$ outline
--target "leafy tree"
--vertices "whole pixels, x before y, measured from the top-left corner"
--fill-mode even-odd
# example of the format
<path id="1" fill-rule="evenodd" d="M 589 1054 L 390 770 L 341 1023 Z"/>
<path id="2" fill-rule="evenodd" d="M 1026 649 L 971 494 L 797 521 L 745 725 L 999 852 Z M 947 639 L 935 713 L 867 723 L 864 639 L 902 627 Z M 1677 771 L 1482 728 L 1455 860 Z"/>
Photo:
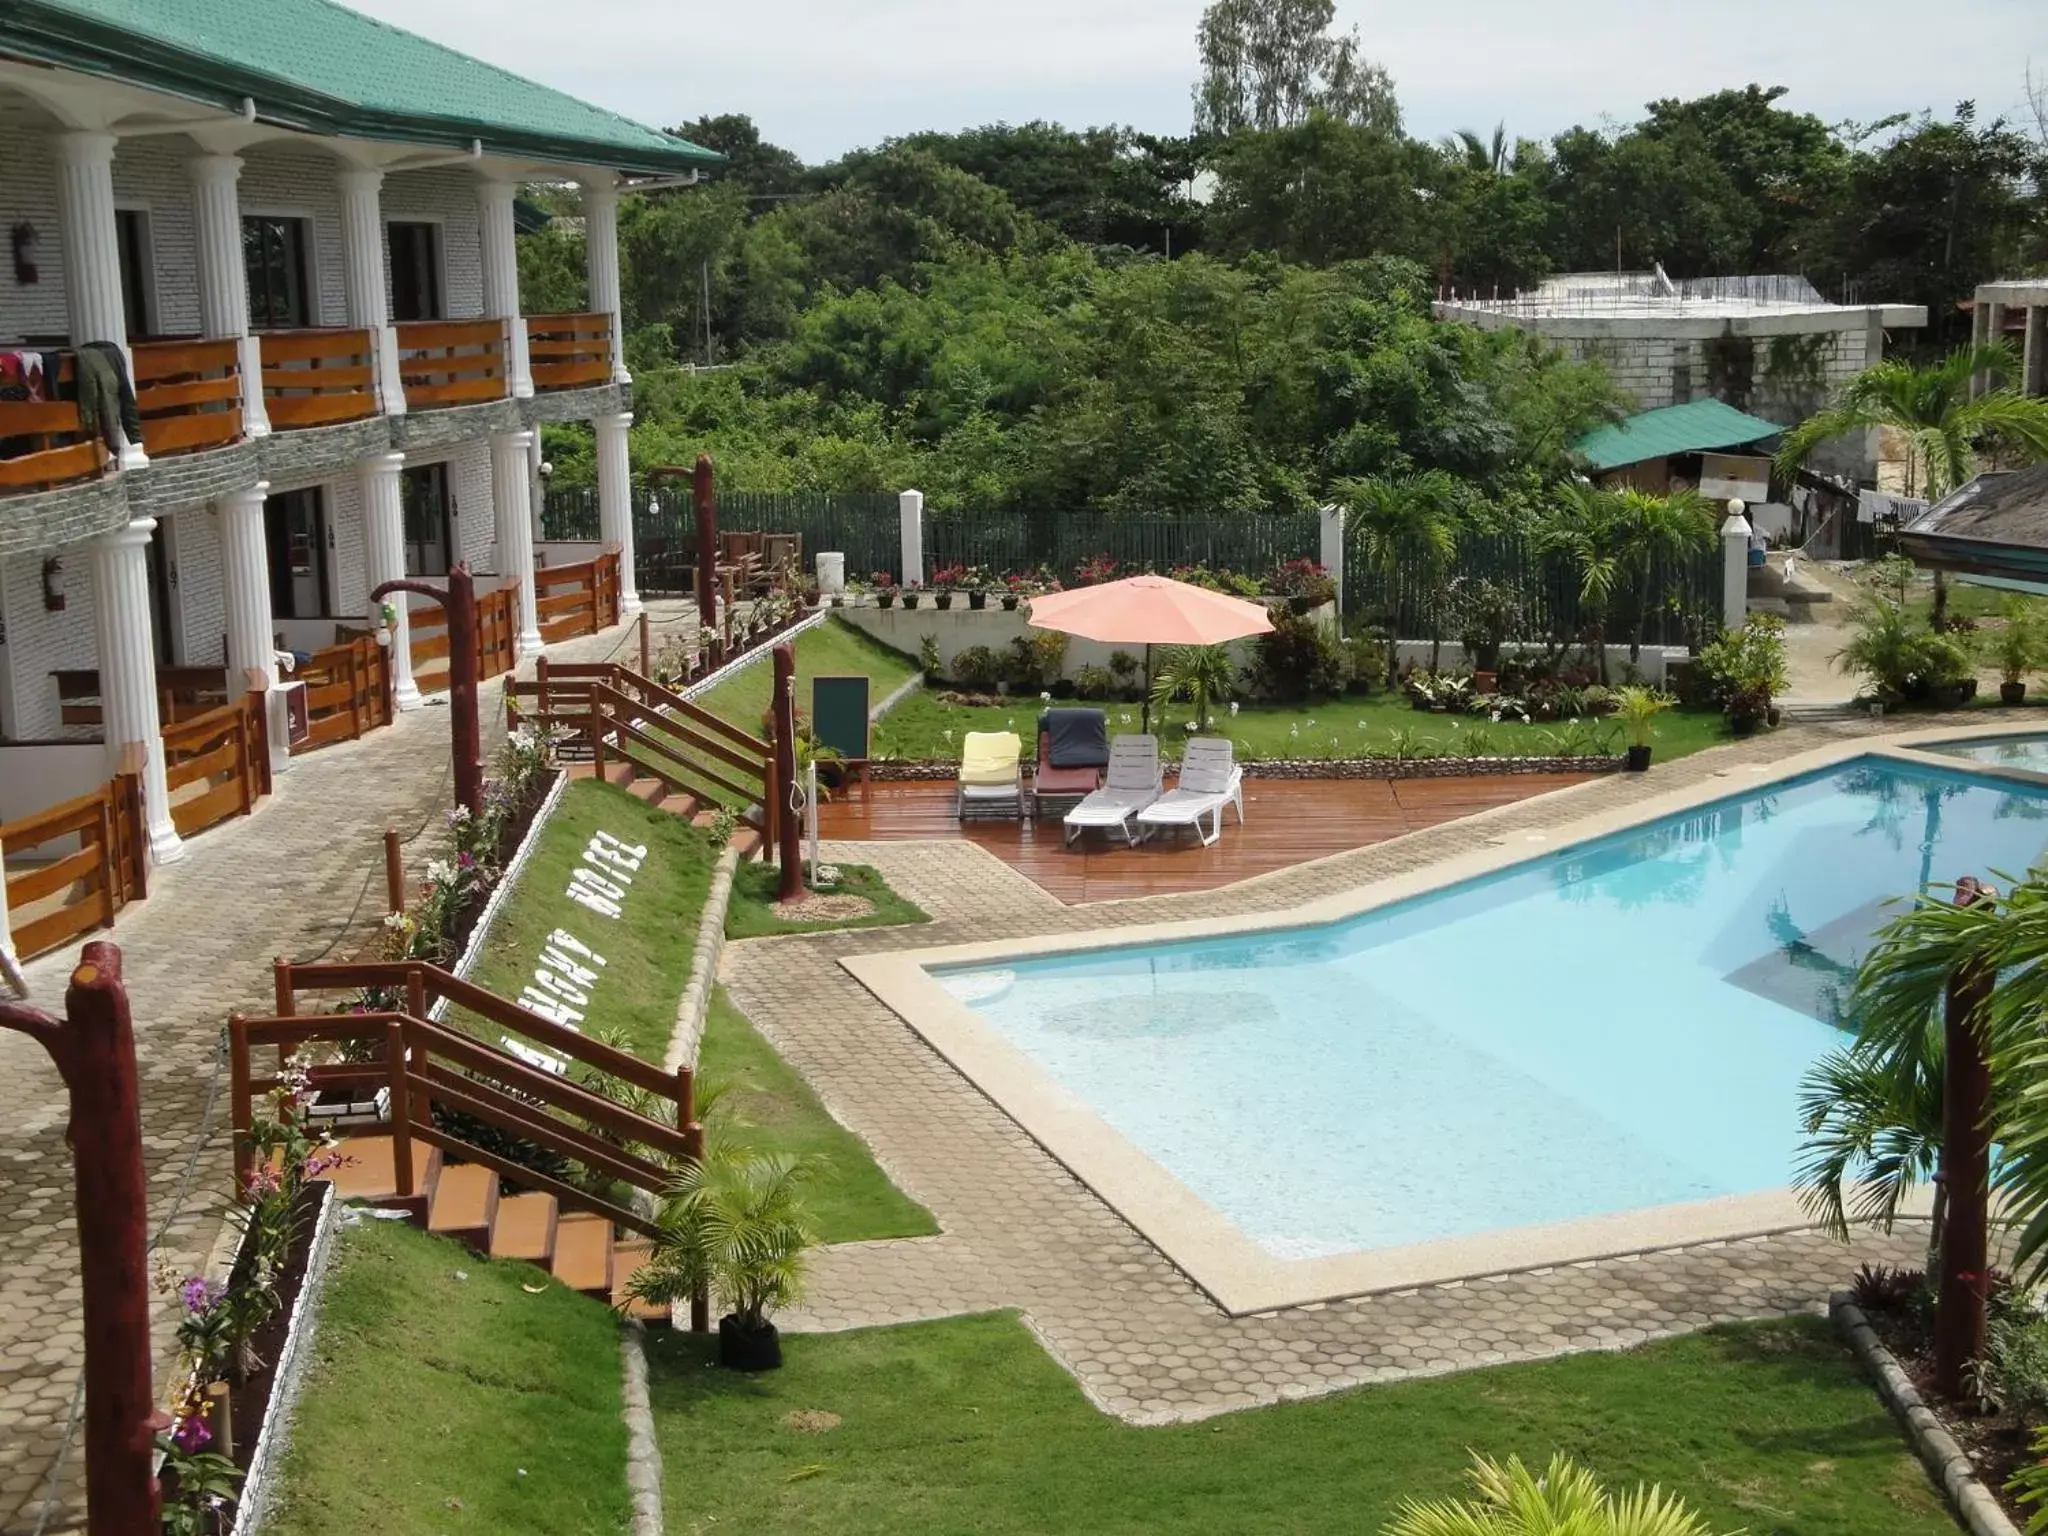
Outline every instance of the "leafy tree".
<path id="1" fill-rule="evenodd" d="M 1688 491 L 1660 497 L 1632 489 L 1621 492 L 1616 506 L 1621 534 L 1621 563 L 1633 578 L 1637 603 L 1636 625 L 1630 639 L 1630 663 L 1638 663 L 1652 610 L 1649 600 L 1653 570 L 1673 567 L 1676 563 L 1715 547 L 1715 527 L 1712 512 L 1696 492 Z"/>
<path id="2" fill-rule="evenodd" d="M 1356 125 L 1318 110 L 1303 122 L 1273 129 L 1244 131 L 1218 145 L 1212 158 L 1220 185 L 1209 211 L 1210 244 L 1219 253 L 1238 257 L 1255 250 L 1273 252 L 1288 261 L 1319 265 L 1386 253 L 1410 254 L 1423 245 L 1423 204 L 1418 192 L 1419 172 L 1430 151 L 1382 127 Z"/>
<path id="3" fill-rule="evenodd" d="M 1541 552 L 1561 555 L 1570 563 L 1578 579 L 1580 610 L 1586 645 L 1593 655 L 1603 684 L 1607 680 L 1606 638 L 1610 607 L 1623 574 L 1628 570 L 1635 543 L 1631 517 L 1624 493 L 1610 492 L 1577 480 L 1560 485 L 1544 519 L 1537 528 L 1536 546 Z"/>
<path id="4" fill-rule="evenodd" d="M 725 114 L 698 118 L 673 130 L 678 136 L 726 156 L 729 164 L 712 173 L 718 179 L 742 187 L 752 196 L 763 198 L 794 195 L 806 189 L 806 167 L 795 153 L 763 140 L 752 118 L 744 114 Z"/>
<path id="5" fill-rule="evenodd" d="M 1425 595 L 1425 610 L 1440 621 L 1432 623 L 1432 671 L 1439 665 L 1441 639 L 1440 604 L 1427 600 L 1427 595 L 1442 588 L 1448 566 L 1456 554 L 1465 503 L 1465 490 L 1454 478 L 1439 470 L 1402 478 L 1375 477 L 1348 482 L 1337 487 L 1347 508 L 1347 519 L 1368 570 L 1386 579 L 1389 585 L 1388 631 L 1391 642 L 1404 609 L 1404 600 L 1417 592 Z"/>
<path id="6" fill-rule="evenodd" d="M 1342 122 L 1398 133 L 1401 121 L 1391 78 L 1383 68 L 1364 58 L 1356 29 L 1344 38 L 1331 35 L 1335 0 L 1214 0 L 1203 13 L 1197 34 L 1203 73 L 1195 92 L 1196 133 L 1225 138 L 1246 129 L 1269 130 L 1298 126 L 1319 112 Z"/>

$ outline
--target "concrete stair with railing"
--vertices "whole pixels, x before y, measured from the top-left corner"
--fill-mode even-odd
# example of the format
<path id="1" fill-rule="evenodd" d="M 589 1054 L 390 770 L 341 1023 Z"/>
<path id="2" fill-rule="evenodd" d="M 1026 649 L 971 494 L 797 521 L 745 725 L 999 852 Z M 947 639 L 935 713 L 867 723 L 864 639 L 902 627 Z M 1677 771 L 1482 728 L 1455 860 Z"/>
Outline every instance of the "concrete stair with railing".
<path id="1" fill-rule="evenodd" d="M 335 1147 L 346 1160 L 324 1176 L 344 1198 L 384 1208 L 404 1210 L 414 1224 L 457 1241 L 482 1256 L 533 1263 L 572 1289 L 606 1302 L 644 1320 L 667 1320 L 670 1309 L 629 1300 L 627 1287 L 652 1250 L 647 1238 L 637 1233 L 620 1233 L 607 1218 L 593 1213 L 563 1210 L 554 1195 L 536 1191 L 504 1192 L 497 1172 L 478 1164 L 446 1163 L 440 1150 L 416 1140 L 411 1144 L 414 1195 L 399 1196 L 391 1136 L 343 1136 Z"/>
<path id="2" fill-rule="evenodd" d="M 631 761 L 607 758 L 603 775 L 604 781 L 625 790 L 644 802 L 690 821 L 692 825 L 708 829 L 716 821 L 719 808 L 691 794 L 674 791 L 661 780 L 639 771 Z M 765 845 L 760 830 L 743 822 L 734 831 L 731 843 L 742 861 L 763 856 Z M 568 770 L 572 778 L 593 777 L 597 772 L 591 764 L 571 764 Z"/>

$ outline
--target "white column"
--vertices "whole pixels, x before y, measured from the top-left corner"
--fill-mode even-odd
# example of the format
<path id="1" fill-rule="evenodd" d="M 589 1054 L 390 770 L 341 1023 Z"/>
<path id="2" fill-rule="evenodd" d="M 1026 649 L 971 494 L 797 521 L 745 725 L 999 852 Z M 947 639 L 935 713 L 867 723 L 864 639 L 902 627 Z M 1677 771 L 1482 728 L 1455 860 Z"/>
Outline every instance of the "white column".
<path id="1" fill-rule="evenodd" d="M 628 617 L 642 608 L 635 582 L 634 544 L 627 431 L 634 418 L 629 411 L 594 418 L 601 540 L 618 547 L 621 614 Z"/>
<path id="2" fill-rule="evenodd" d="M 587 277 L 591 312 L 608 314 L 611 318 L 611 340 L 614 383 L 631 383 L 624 361 L 623 319 L 617 241 L 617 190 L 614 182 L 583 184 Z"/>
<path id="3" fill-rule="evenodd" d="M 494 433 L 491 437 L 492 488 L 497 546 L 497 570 L 502 579 L 519 583 L 517 652 L 521 658 L 541 650 L 542 640 L 538 628 L 530 502 L 530 449 L 535 433 L 527 430 Z"/>
<path id="4" fill-rule="evenodd" d="M 245 436 L 267 436 L 270 430 L 262 388 L 260 341 L 250 335 L 246 274 L 238 191 L 242 160 L 233 154 L 204 154 L 186 162 L 194 193 L 193 221 L 202 333 L 210 339 L 237 338 Z"/>
<path id="5" fill-rule="evenodd" d="M 403 521 L 400 477 L 405 455 L 397 451 L 372 454 L 357 462 L 364 531 L 366 588 L 374 591 L 380 584 L 405 577 Z M 391 644 L 390 659 L 394 701 L 398 709 L 408 711 L 419 708 L 423 700 L 413 678 L 409 646 L 408 599 L 401 593 L 388 599 L 397 614 L 390 630 Z M 374 625 L 376 605 L 371 604 Z"/>
<path id="6" fill-rule="evenodd" d="M 507 322 L 508 372 L 513 398 L 528 398 L 534 394 L 526 329 L 520 307 L 514 212 L 515 183 L 496 179 L 483 179 L 478 185 L 479 223 L 484 315 Z"/>
<path id="7" fill-rule="evenodd" d="M 1990 328 L 1990 305 L 1980 296 L 1972 311 L 1972 344 L 1983 345 L 1992 339 Z M 1972 398 L 1984 393 L 1987 387 L 1987 374 L 1981 370 L 1972 375 L 1968 392 Z"/>
<path id="8" fill-rule="evenodd" d="M 1337 590 L 1337 608 L 1340 630 L 1344 609 L 1345 555 L 1345 511 L 1341 505 L 1331 504 L 1320 508 L 1320 561 Z"/>
<path id="9" fill-rule="evenodd" d="M 153 859 L 160 865 L 181 858 L 184 848 L 172 822 L 157 697 L 151 629 L 146 550 L 155 527 L 154 519 L 140 518 L 92 541 L 92 575 L 103 725 L 110 771 L 141 771 L 146 831 Z"/>
<path id="10" fill-rule="evenodd" d="M 266 481 L 247 489 L 230 493 L 216 500 L 224 562 L 227 658 L 230 687 L 263 692 L 270 764 L 274 773 L 290 768 L 290 741 L 283 693 L 277 688 L 276 647 L 268 565 L 265 515 Z"/>
<path id="11" fill-rule="evenodd" d="M 70 340 L 75 348 L 89 342 L 110 342 L 122 349 L 132 379 L 121 284 L 111 164 L 117 141 L 111 133 L 69 130 L 55 135 L 52 141 L 58 172 L 57 219 L 62 250 Z M 123 469 L 144 466 L 148 461 L 141 442 L 124 444 L 120 462 Z"/>
<path id="12" fill-rule="evenodd" d="M 380 393 L 386 414 L 405 414 L 406 408 L 398 364 L 396 333 L 390 325 L 386 273 L 386 240 L 381 214 L 380 190 L 383 174 L 380 170 L 355 168 L 338 172 L 337 182 L 341 195 L 347 325 L 371 330 L 376 348 Z"/>
<path id="13" fill-rule="evenodd" d="M 903 587 L 922 587 L 924 568 L 923 519 L 923 494 L 916 490 L 906 490 L 899 494 L 900 546 Z"/>
<path id="14" fill-rule="evenodd" d="M 1723 623 L 1725 629 L 1741 629 L 1746 624 L 1747 614 L 1749 545 L 1752 531 L 1740 501 L 1732 501 L 1720 531 L 1723 566 Z"/>
<path id="15" fill-rule="evenodd" d="M 2026 310 L 2021 387 L 2022 393 L 2030 395 L 2048 395 L 2048 304 L 2028 306 Z"/>

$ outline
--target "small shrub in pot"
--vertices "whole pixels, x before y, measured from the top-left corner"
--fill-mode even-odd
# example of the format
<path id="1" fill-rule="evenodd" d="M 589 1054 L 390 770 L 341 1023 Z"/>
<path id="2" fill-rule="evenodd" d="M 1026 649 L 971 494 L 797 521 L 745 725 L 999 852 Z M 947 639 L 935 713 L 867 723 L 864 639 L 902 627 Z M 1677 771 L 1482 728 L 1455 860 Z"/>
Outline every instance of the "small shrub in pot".
<path id="1" fill-rule="evenodd" d="M 1616 696 L 1617 712 L 1628 733 L 1627 766 L 1630 771 L 1645 771 L 1649 767 L 1653 746 L 1655 716 L 1677 704 L 1675 698 L 1659 690 L 1639 685 L 1630 685 L 1619 690 Z"/>

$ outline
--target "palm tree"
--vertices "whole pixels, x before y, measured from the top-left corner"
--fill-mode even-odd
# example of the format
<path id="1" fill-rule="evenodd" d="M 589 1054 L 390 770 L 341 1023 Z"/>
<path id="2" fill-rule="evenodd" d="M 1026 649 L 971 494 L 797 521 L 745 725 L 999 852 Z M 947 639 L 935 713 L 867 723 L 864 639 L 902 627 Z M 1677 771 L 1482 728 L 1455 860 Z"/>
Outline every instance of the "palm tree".
<path id="1" fill-rule="evenodd" d="M 1623 497 L 1580 480 L 1563 484 L 1536 536 L 1538 551 L 1563 555 L 1577 572 L 1582 620 L 1601 680 L 1607 681 L 1606 628 L 1608 607 L 1631 552 L 1628 522 L 1623 513 Z"/>
<path id="2" fill-rule="evenodd" d="M 1406 1501 L 1382 1536 L 1578 1536 L 1715 1536 L 1705 1521 L 1679 1498 L 1653 1486 L 1618 1496 L 1605 1490 L 1591 1473 L 1559 1453 L 1539 1476 L 1513 1456 L 1504 1464 L 1476 1455 L 1469 1473 L 1477 1498 L 1428 1502 Z"/>
<path id="3" fill-rule="evenodd" d="M 1715 527 L 1711 511 L 1698 493 L 1690 490 L 1659 497 L 1632 489 L 1621 492 L 1617 509 L 1622 522 L 1624 546 L 1637 584 L 1637 616 L 1630 646 L 1630 664 L 1638 663 L 1651 609 L 1652 578 L 1657 567 L 1712 548 L 1715 542 Z"/>
<path id="4" fill-rule="evenodd" d="M 1470 128 L 1460 129 L 1444 136 L 1440 142 L 1445 154 L 1469 171 L 1502 175 L 1508 170 L 1511 148 L 1503 123 L 1497 123 L 1489 141 Z"/>
<path id="5" fill-rule="evenodd" d="M 1467 492 L 1457 479 L 1441 470 L 1395 478 L 1378 476 L 1340 482 L 1335 491 L 1346 504 L 1349 524 L 1355 531 L 1366 568 L 1387 578 L 1389 589 L 1387 666 L 1391 677 L 1405 592 L 1418 585 L 1425 594 L 1441 591 L 1448 566 L 1456 554 Z M 1428 604 L 1432 629 L 1432 671 L 1440 658 L 1441 603 Z"/>
<path id="6" fill-rule="evenodd" d="M 1210 729 L 1212 705 L 1230 700 L 1237 677 L 1227 648 L 1221 645 L 1202 646 L 1177 646 L 1168 650 L 1151 685 L 1150 703 L 1162 711 L 1176 697 L 1186 697 L 1194 707 L 1194 729 L 1199 732 Z"/>
<path id="7" fill-rule="evenodd" d="M 1840 399 L 1787 433 L 1777 456 L 1777 468 L 1786 476 L 1799 468 L 1823 442 L 1858 431 L 1881 427 L 1902 433 L 1908 441 L 1907 493 L 1934 501 L 1947 495 L 1975 474 L 1978 450 L 1994 440 L 2033 459 L 2048 458 L 2048 397 L 2029 397 L 2010 387 L 1992 387 L 1972 399 L 1973 382 L 1980 376 L 1998 386 L 2018 373 L 2019 359 L 2006 343 L 1964 346 L 1937 363 L 1918 367 L 1899 358 L 1881 362 L 1850 380 Z M 1937 571 L 1935 616 L 1937 627 L 1946 610 L 1946 580 Z"/>

